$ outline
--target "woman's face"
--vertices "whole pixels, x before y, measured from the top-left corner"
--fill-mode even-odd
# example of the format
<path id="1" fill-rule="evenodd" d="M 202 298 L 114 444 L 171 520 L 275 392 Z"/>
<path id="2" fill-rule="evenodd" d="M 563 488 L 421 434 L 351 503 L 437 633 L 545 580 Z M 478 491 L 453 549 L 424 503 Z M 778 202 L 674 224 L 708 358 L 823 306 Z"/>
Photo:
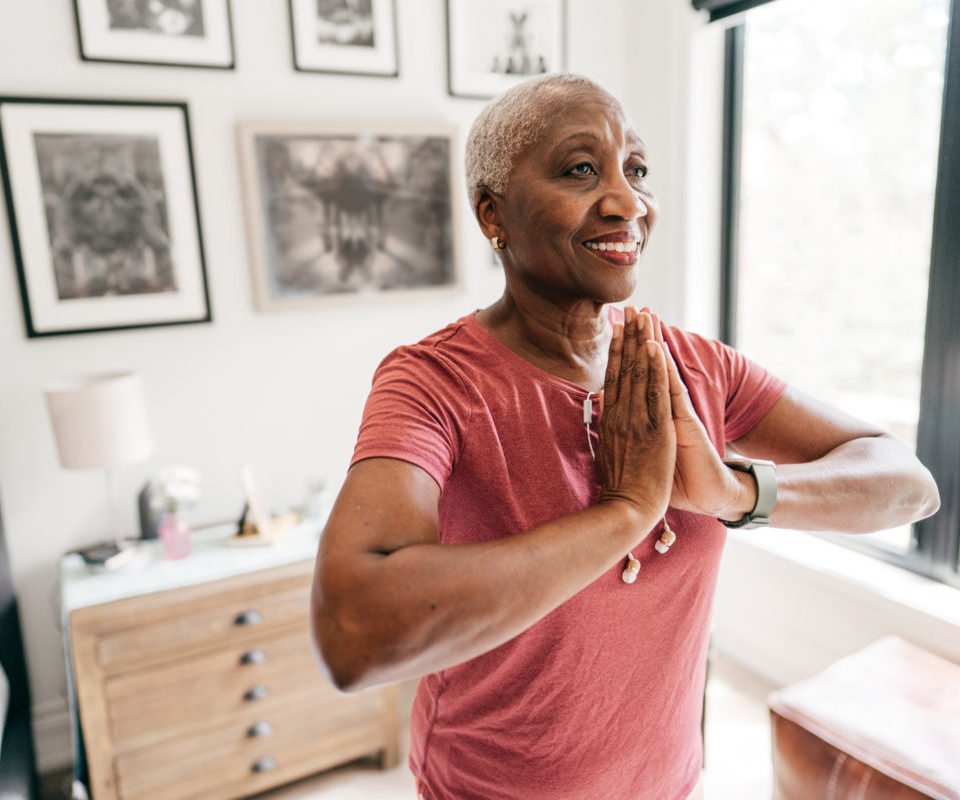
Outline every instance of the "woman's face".
<path id="1" fill-rule="evenodd" d="M 545 137 L 519 154 L 502 196 L 496 199 L 499 223 L 508 247 L 501 254 L 508 272 L 540 295 L 560 304 L 585 300 L 601 303 L 620 301 L 630 296 L 636 287 L 638 259 L 647 242 L 658 212 L 656 201 L 647 184 L 646 150 L 618 102 L 608 95 L 586 87 L 569 94 L 552 112 Z"/>

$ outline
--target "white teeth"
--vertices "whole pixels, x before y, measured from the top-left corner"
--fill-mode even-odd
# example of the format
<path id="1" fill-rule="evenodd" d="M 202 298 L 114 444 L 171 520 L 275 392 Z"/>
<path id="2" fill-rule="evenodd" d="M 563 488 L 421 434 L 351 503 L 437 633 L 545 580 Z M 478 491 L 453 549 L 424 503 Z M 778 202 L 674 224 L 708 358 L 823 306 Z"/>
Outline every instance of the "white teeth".
<path id="1" fill-rule="evenodd" d="M 602 242 L 598 243 L 592 242 L 587 242 L 585 246 L 589 249 L 601 251 L 611 251 L 625 253 L 631 253 L 636 251 L 639 243 L 635 241 L 629 241 L 627 242 Z"/>

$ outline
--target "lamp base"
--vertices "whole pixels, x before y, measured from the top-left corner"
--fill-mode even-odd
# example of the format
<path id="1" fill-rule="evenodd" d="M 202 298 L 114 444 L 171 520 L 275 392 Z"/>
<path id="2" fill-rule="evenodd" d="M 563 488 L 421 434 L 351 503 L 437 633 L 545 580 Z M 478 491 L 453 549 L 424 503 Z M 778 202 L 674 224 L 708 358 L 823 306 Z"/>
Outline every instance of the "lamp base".
<path id="1" fill-rule="evenodd" d="M 105 541 L 87 547 L 75 550 L 88 566 L 93 566 L 109 570 L 115 569 L 132 560 L 137 550 L 136 545 L 123 542 Z"/>

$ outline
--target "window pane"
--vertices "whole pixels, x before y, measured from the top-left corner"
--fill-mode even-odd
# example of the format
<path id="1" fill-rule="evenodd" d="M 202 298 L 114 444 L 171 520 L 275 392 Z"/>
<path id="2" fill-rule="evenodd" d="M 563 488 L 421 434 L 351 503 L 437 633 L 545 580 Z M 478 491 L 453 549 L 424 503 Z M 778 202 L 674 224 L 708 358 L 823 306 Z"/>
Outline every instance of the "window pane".
<path id="1" fill-rule="evenodd" d="M 949 0 L 782 0 L 749 14 L 745 39 L 741 224 L 740 237 L 738 347 L 806 393 L 879 425 L 915 446 Z M 870 537 L 895 548 L 909 545 L 909 528 Z"/>

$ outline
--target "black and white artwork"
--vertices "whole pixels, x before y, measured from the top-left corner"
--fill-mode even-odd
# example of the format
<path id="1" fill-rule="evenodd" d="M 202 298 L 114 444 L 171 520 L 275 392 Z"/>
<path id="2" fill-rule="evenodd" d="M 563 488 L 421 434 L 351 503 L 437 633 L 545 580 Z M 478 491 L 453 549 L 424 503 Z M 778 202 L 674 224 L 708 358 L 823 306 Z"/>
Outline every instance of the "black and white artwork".
<path id="1" fill-rule="evenodd" d="M 248 122 L 239 128 L 256 305 L 263 310 L 310 306 L 333 298 L 452 287 L 457 281 L 457 262 L 452 201 L 452 154 L 451 131 L 323 131 L 307 126 L 297 130 Z"/>
<path id="2" fill-rule="evenodd" d="M 173 36 L 204 36 L 203 0 L 106 0 L 106 4 L 110 30 L 142 31 Z"/>
<path id="3" fill-rule="evenodd" d="M 230 0 L 74 0 L 78 35 L 82 59 L 93 61 L 112 61 L 198 67 L 234 68 L 234 54 Z"/>
<path id="4" fill-rule="evenodd" d="M 173 292 L 177 289 L 171 254 L 166 195 L 160 161 L 159 144 L 157 137 L 99 134 L 56 134 L 38 133 L 34 136 L 57 299 L 61 301 L 82 298 Z"/>
<path id="5" fill-rule="evenodd" d="M 373 15 L 372 0 L 316 0 L 316 38 L 318 43 L 322 45 L 354 46 L 358 47 L 373 48 L 376 44 L 376 32 Z"/>
<path id="6" fill-rule="evenodd" d="M 210 319 L 186 107 L 182 104 L 84 101 L 31 98 L 0 98 L 0 139 L 5 196 L 10 219 L 28 336 L 37 336 L 205 321 Z"/>
<path id="7" fill-rule="evenodd" d="M 564 0 L 484 0 L 483 4 L 468 0 L 447 0 L 448 60 L 449 94 L 456 96 L 486 98 L 493 97 L 525 78 L 564 69 Z"/>
<path id="8" fill-rule="evenodd" d="M 300 71 L 327 72 L 387 76 L 398 76 L 397 42 L 395 0 L 289 0 L 291 35 L 295 69 Z"/>

